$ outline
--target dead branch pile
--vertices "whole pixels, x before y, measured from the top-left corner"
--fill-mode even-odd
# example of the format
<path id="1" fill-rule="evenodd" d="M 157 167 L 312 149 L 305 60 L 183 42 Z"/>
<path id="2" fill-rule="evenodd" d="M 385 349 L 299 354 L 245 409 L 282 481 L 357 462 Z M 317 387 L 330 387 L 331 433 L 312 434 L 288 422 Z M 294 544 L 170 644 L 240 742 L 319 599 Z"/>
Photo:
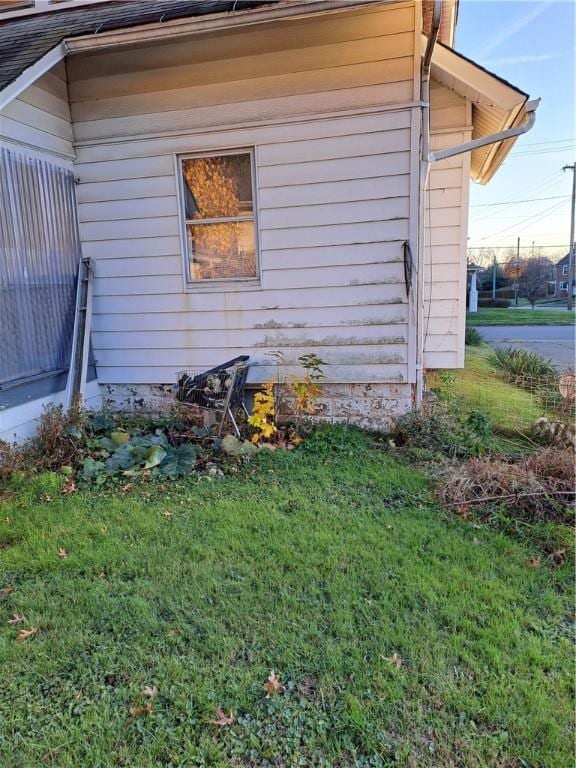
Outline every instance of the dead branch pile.
<path id="1" fill-rule="evenodd" d="M 573 515 L 575 496 L 575 476 L 574 453 L 570 450 L 560 450 L 547 447 L 531 457 L 510 461 L 498 456 L 494 456 L 471 459 L 460 466 L 454 466 L 444 475 L 437 491 L 438 498 L 448 507 L 487 504 L 503 504 L 516 514 L 528 520 L 544 519 L 566 523 Z"/>

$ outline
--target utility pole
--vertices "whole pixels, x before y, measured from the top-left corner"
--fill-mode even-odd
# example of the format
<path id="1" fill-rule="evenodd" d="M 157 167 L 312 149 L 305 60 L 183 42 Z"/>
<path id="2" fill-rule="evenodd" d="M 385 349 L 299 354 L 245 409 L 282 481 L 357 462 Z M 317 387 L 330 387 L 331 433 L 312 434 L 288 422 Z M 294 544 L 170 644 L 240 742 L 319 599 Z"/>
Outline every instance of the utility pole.
<path id="1" fill-rule="evenodd" d="M 562 168 L 562 171 L 571 170 L 573 174 L 571 210 L 571 225 L 570 230 L 569 253 L 568 286 L 567 311 L 571 311 L 573 303 L 573 288 L 575 275 L 574 270 L 574 263 L 575 259 L 574 248 L 576 205 L 576 163 L 571 165 L 567 165 Z"/>
<path id="2" fill-rule="evenodd" d="M 515 298 L 515 306 L 518 306 L 519 285 L 520 267 L 520 236 L 517 239 L 517 251 L 515 263 L 516 267 L 515 284 L 514 282 Z"/>
<path id="3" fill-rule="evenodd" d="M 492 281 L 492 299 L 496 299 L 496 256 L 495 252 L 493 258 Z"/>

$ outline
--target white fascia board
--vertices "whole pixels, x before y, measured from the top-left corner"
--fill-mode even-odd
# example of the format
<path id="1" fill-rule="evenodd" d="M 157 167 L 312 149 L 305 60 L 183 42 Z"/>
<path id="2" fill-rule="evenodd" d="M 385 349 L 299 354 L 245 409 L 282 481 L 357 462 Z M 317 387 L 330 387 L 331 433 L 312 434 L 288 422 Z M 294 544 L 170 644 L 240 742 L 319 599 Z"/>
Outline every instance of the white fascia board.
<path id="1" fill-rule="evenodd" d="M 0 92 L 0 110 L 4 109 L 8 104 L 27 88 L 59 62 L 66 57 L 66 48 L 64 43 L 60 43 L 39 59 L 32 65 L 26 69 L 13 81 Z"/>
<path id="2" fill-rule="evenodd" d="M 153 23 L 71 38 L 66 41 L 67 52 L 71 54 L 85 51 L 102 49 L 166 39 L 227 29 L 239 28 L 277 20 L 300 18 L 321 14 L 353 10 L 387 4 L 392 0 L 313 0 L 292 0 L 273 6 L 266 6 L 232 12 L 220 12 L 203 16 L 172 19 L 166 22 Z"/>
<path id="3" fill-rule="evenodd" d="M 433 52 L 432 63 L 451 76 L 461 85 L 460 95 L 470 98 L 470 92 L 474 90 L 480 97 L 484 97 L 486 106 L 494 105 L 505 110 L 512 111 L 527 100 L 528 95 L 489 71 L 458 53 L 442 45 L 436 45 Z M 425 50 L 427 38 L 424 34 L 421 38 L 422 54 Z"/>

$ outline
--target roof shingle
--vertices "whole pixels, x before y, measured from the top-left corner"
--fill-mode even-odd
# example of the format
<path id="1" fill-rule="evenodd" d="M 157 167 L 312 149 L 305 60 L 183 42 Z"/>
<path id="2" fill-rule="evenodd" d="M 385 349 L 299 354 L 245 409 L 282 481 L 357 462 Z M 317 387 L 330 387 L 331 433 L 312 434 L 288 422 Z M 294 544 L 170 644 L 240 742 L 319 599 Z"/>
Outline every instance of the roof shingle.
<path id="1" fill-rule="evenodd" d="M 110 3 L 0 20 L 0 91 L 21 75 L 24 71 L 66 38 L 179 18 L 205 15 L 212 13 L 236 11 L 263 5 L 262 0 L 120 0 Z"/>

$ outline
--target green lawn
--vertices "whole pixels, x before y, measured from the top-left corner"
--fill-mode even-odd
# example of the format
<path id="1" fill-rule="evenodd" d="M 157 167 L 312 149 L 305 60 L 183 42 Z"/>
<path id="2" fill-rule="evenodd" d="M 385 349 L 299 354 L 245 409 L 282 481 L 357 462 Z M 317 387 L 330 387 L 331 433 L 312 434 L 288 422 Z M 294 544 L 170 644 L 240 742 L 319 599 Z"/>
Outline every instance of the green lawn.
<path id="1" fill-rule="evenodd" d="M 569 630 L 570 566 L 530 569 L 524 564 L 533 553 L 527 545 L 438 509 L 430 502 L 425 479 L 353 432 L 340 450 L 265 454 L 235 475 L 110 492 L 86 490 L 63 497 L 60 478 L 52 475 L 22 482 L 14 497 L 0 502 L 0 662 L 3 676 L 0 703 L 0 764 L 4 768 L 97 768 L 177 766 L 269 766 L 493 768 L 572 767 L 572 647 Z M 266 700 L 263 684 L 273 668 L 287 690 Z M 233 725 L 212 725 L 217 706 L 234 715 Z M 18 641 L 19 630 L 38 627 L 35 637 Z M 26 616 L 22 624 L 6 623 L 14 613 Z M 158 688 L 156 697 L 145 699 L 144 687 Z"/>
<path id="2" fill-rule="evenodd" d="M 485 413 L 490 419 L 493 427 L 503 431 L 528 433 L 536 419 L 546 414 L 541 397 L 500 378 L 499 373 L 488 360 L 493 349 L 485 345 L 477 347 L 466 347 L 466 359 L 465 368 L 455 372 L 454 391 L 466 410 L 479 410 Z"/>
<path id="3" fill-rule="evenodd" d="M 466 321 L 469 326 L 496 325 L 573 325 L 576 321 L 576 313 L 566 311 L 538 309 L 533 310 L 529 308 L 523 309 L 514 309 L 480 308 L 477 313 L 468 313 Z"/>

